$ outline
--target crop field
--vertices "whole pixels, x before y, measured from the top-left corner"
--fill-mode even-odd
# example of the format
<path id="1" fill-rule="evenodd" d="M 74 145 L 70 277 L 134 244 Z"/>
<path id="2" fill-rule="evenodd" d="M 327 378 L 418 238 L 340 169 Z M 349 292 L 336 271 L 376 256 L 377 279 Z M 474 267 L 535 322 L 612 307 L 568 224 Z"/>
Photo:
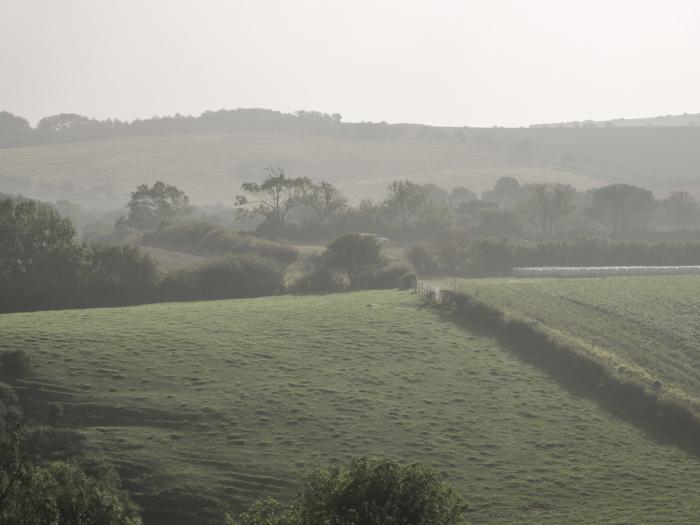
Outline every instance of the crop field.
<path id="1" fill-rule="evenodd" d="M 547 326 L 574 338 L 594 352 L 601 352 L 619 369 L 633 371 L 648 382 L 659 381 L 664 391 L 688 402 L 696 413 L 700 413 L 700 284 L 698 276 L 628 276 L 620 277 L 559 279 L 555 278 L 525 279 L 471 279 L 446 282 L 446 285 L 468 292 L 482 300 L 506 311 L 542 322 Z"/>
<path id="2" fill-rule="evenodd" d="M 696 523 L 700 512 L 700 460 L 676 448 L 657 444 L 636 427 L 616 419 L 592 401 L 574 396 L 538 369 L 523 362 L 489 338 L 464 331 L 421 304 L 417 296 L 408 292 L 377 291 L 342 294 L 274 297 L 258 299 L 151 305 L 137 307 L 10 314 L 0 316 L 0 349 L 26 349 L 35 367 L 33 376 L 17 384 L 20 396 L 40 395 L 62 400 L 66 421 L 79 427 L 117 466 L 146 511 L 147 523 L 219 523 L 224 509 L 238 510 L 254 498 L 269 494 L 283 498 L 296 490 L 303 469 L 331 466 L 361 455 L 387 455 L 440 467 L 469 505 L 468 518 L 472 524 L 538 523 Z M 185 510 L 203 504 L 210 511 L 196 518 Z M 502 289 L 484 282 L 481 286 L 497 295 Z M 679 284 L 677 291 L 690 300 L 692 293 Z M 517 285 L 537 289 L 537 282 Z"/>

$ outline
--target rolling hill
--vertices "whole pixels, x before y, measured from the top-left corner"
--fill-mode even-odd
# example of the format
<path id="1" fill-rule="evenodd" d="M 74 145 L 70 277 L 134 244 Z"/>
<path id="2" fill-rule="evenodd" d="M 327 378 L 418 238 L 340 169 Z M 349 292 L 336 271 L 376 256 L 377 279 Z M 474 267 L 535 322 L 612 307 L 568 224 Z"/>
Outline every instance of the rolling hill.
<path id="1" fill-rule="evenodd" d="M 65 199 L 84 204 L 115 207 L 124 205 L 137 184 L 161 180 L 174 184 L 186 191 L 194 203 L 202 204 L 220 202 L 231 205 L 243 181 L 263 179 L 265 167 L 284 166 L 289 176 L 304 176 L 334 182 L 355 202 L 367 197 L 383 198 L 389 183 L 399 177 L 421 182 L 431 182 L 448 187 L 462 185 L 481 191 L 491 188 L 500 176 L 514 176 L 525 182 L 558 179 L 585 188 L 599 183 L 592 174 L 554 166 L 550 162 L 528 158 L 496 149 L 448 141 L 432 141 L 406 137 L 393 139 L 370 140 L 285 133 L 193 133 L 189 134 L 120 138 L 72 143 L 0 149 L 0 191 L 19 193 L 47 200 Z"/>
<path id="2" fill-rule="evenodd" d="M 238 510 L 255 498 L 270 495 L 284 498 L 295 490 L 304 469 L 330 466 L 360 455 L 387 455 L 438 466 L 467 501 L 471 524 L 542 523 L 694 523 L 700 510 L 700 462 L 678 448 L 657 444 L 643 431 L 609 414 L 593 401 L 574 395 L 537 368 L 524 362 L 489 337 L 457 328 L 408 292 L 378 291 L 343 294 L 273 297 L 257 299 L 0 315 L 1 348 L 26 350 L 32 360 L 34 375 L 15 384 L 21 397 L 61 402 L 66 423 L 78 428 L 116 464 L 127 485 L 144 508 L 146 524 L 221 523 L 224 509 Z"/>

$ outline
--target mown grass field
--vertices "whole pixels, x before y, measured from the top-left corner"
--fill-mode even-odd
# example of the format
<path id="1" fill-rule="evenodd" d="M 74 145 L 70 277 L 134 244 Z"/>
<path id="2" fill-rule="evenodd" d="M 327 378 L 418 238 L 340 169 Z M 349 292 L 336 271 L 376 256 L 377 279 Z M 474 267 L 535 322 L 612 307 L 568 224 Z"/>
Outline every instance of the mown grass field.
<path id="1" fill-rule="evenodd" d="M 360 455 L 387 455 L 439 466 L 469 503 L 468 519 L 474 524 L 537 523 L 696 523 L 700 512 L 700 460 L 673 447 L 655 444 L 640 429 L 614 418 L 593 402 L 570 394 L 540 370 L 522 362 L 491 339 L 462 330 L 422 305 L 417 296 L 408 292 L 378 291 L 357 293 L 155 305 L 113 309 L 74 310 L 0 315 L 0 349 L 26 349 L 35 365 L 35 377 L 21 385 L 20 396 L 34 393 L 63 399 L 67 421 L 73 421 L 113 460 L 149 509 L 150 523 L 201 523 L 182 510 L 189 505 L 208 505 L 217 518 L 224 508 L 239 509 L 252 499 L 268 494 L 281 497 L 294 491 L 303 469 L 331 466 Z"/>
<path id="2" fill-rule="evenodd" d="M 601 355 L 620 371 L 639 375 L 647 384 L 659 381 L 661 390 L 687 402 L 696 414 L 700 414 L 700 290 L 700 279 L 696 276 L 626 276 L 597 278 L 484 279 L 450 280 L 443 282 L 447 286 L 453 286 L 505 311 L 536 320 L 560 333 L 573 337 L 581 346 Z"/>

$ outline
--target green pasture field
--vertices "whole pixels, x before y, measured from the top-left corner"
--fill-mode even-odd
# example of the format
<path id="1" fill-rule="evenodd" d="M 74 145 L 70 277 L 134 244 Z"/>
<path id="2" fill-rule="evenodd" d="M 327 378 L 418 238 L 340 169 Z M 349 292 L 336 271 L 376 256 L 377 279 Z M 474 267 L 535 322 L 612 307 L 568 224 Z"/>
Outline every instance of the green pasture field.
<path id="1" fill-rule="evenodd" d="M 662 390 L 686 401 L 695 412 L 700 414 L 700 276 L 625 276 L 594 278 L 508 278 L 445 280 L 442 284 L 464 291 L 508 312 L 536 320 L 555 330 L 572 337 L 584 348 L 590 348 L 592 352 L 600 352 L 620 370 L 630 370 L 644 378 L 647 383 L 659 381 Z"/>
<path id="2" fill-rule="evenodd" d="M 152 305 L 132 307 L 0 315 L 0 349 L 26 349 L 36 369 L 33 378 L 17 384 L 20 395 L 62 399 L 66 420 L 74 423 L 118 466 L 124 478 L 146 508 L 147 523 L 216 523 L 226 509 L 238 510 L 255 498 L 270 495 L 283 498 L 295 491 L 304 469 L 333 466 L 362 455 L 386 455 L 440 467 L 469 505 L 467 516 L 472 524 L 567 523 L 697 523 L 700 512 L 700 461 L 677 448 L 657 444 L 636 427 L 615 418 L 593 402 L 572 395 L 537 368 L 524 363 L 493 340 L 458 328 L 410 292 L 375 291 L 354 293 Z M 200 521 L 186 509 L 202 504 L 209 510 Z M 502 290 L 483 282 L 483 290 Z"/>

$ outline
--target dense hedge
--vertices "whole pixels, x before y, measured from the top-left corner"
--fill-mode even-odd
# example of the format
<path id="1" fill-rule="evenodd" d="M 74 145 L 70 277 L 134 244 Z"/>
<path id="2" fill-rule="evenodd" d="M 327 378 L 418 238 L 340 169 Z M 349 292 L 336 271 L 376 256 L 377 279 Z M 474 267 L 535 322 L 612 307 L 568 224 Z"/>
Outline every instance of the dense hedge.
<path id="1" fill-rule="evenodd" d="M 499 341 L 523 359 L 543 368 L 566 386 L 595 399 L 617 415 L 644 428 L 660 439 L 669 440 L 695 453 L 700 450 L 700 415 L 694 412 L 684 399 L 659 391 L 652 380 L 634 375 L 626 371 L 611 368 L 604 360 L 592 353 L 588 347 L 562 339 L 560 335 L 535 320 L 511 315 L 469 294 L 452 292 L 444 295 L 440 307 L 451 309 L 451 319 L 472 329 L 484 330 L 496 336 Z"/>
<path id="2" fill-rule="evenodd" d="M 440 239 L 430 245 L 418 245 L 407 250 L 407 258 L 423 276 L 435 273 L 458 275 L 509 275 L 513 267 L 526 266 L 633 266 L 696 265 L 700 264 L 700 241 L 677 242 L 614 241 L 594 238 L 581 238 L 570 241 L 556 241 L 533 243 L 515 243 L 506 239 L 498 240 L 482 239 L 473 241 L 453 236 Z"/>
<path id="3" fill-rule="evenodd" d="M 284 267 L 272 259 L 251 255 L 230 255 L 212 261 L 190 270 L 184 270 L 167 275 L 158 286 L 157 296 L 162 300 L 199 300 L 254 297 L 282 293 L 284 289 Z"/>
<path id="4" fill-rule="evenodd" d="M 141 241 L 142 245 L 206 256 L 232 254 L 253 254 L 274 259 L 287 264 L 294 262 L 297 258 L 297 251 L 293 248 L 280 243 L 264 240 L 230 231 L 215 225 L 205 222 L 198 222 L 178 225 L 172 225 L 142 234 Z"/>

